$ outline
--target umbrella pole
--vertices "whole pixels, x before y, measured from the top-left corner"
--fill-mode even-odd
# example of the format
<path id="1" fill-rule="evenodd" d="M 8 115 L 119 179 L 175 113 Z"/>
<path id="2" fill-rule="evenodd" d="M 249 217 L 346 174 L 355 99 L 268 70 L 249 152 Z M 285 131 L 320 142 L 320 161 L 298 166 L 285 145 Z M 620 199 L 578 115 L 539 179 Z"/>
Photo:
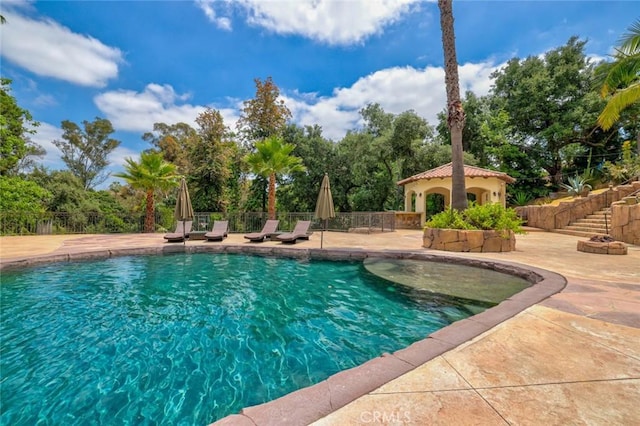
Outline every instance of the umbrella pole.
<path id="1" fill-rule="evenodd" d="M 185 220 L 183 220 L 183 245 L 186 246 L 186 235 L 185 224 Z"/>

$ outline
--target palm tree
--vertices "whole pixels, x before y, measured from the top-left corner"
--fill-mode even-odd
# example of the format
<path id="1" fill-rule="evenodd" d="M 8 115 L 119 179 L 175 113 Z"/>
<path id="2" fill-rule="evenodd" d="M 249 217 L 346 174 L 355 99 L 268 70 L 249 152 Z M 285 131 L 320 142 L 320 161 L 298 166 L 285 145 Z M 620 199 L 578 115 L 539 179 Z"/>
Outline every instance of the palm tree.
<path id="1" fill-rule="evenodd" d="M 452 184 L 451 207 L 456 210 L 463 210 L 467 208 L 467 200 L 465 183 L 462 140 L 462 135 L 465 122 L 465 113 L 460 99 L 458 69 L 455 44 L 454 21 L 452 9 L 452 0 L 437 0 L 440 11 L 440 17 L 444 57 L 446 90 L 447 94 L 447 123 L 450 130 L 452 155 Z"/>
<path id="2" fill-rule="evenodd" d="M 276 176 L 282 174 L 288 174 L 293 172 L 306 170 L 300 158 L 290 155 L 296 145 L 284 143 L 281 137 L 275 136 L 271 136 L 263 141 L 255 144 L 256 151 L 246 155 L 245 160 L 253 172 L 269 179 L 268 186 L 268 211 L 269 219 L 275 219 L 276 193 Z"/>
<path id="3" fill-rule="evenodd" d="M 136 162 L 130 158 L 126 158 L 125 173 L 114 174 L 115 177 L 124 178 L 134 189 L 143 189 L 146 193 L 146 210 L 144 228 L 144 232 L 154 232 L 155 228 L 154 217 L 154 196 L 156 191 L 161 190 L 165 191 L 178 185 L 178 177 L 175 165 L 165 161 L 161 153 L 151 152 L 143 152 L 140 156 L 140 161 Z"/>
<path id="4" fill-rule="evenodd" d="M 613 63 L 607 65 L 606 69 L 607 73 L 601 91 L 602 98 L 610 97 L 606 106 L 598 118 L 598 123 L 604 130 L 608 130 L 619 120 L 622 110 L 635 103 L 640 102 L 640 18 L 629 28 L 628 33 L 624 34 L 620 41 L 621 45 L 616 50 L 615 59 Z M 640 131 L 637 136 L 638 151 L 640 154 Z"/>

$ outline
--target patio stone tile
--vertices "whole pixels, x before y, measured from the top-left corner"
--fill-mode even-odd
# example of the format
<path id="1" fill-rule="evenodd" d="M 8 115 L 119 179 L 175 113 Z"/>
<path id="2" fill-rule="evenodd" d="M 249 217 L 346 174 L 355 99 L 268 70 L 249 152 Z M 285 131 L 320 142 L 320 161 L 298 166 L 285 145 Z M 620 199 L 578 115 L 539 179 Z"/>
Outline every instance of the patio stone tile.
<path id="1" fill-rule="evenodd" d="M 451 390 L 470 389 L 469 385 L 441 356 L 434 359 L 411 371 L 410 374 L 406 374 L 388 383 L 373 391 L 372 394 L 387 393 L 440 391 L 445 390 Z"/>
<path id="2" fill-rule="evenodd" d="M 621 353 L 617 350 L 606 347 L 585 333 L 571 331 L 531 314 L 528 310 L 505 323 L 501 324 L 478 339 L 442 355 L 474 388 L 483 387 L 512 386 L 561 382 L 634 378 L 640 377 L 640 360 Z"/>
<path id="3" fill-rule="evenodd" d="M 359 399 L 311 425 L 318 426 L 355 425 L 369 424 L 374 425 L 428 425 L 432 426 L 443 425 L 475 425 L 500 426 L 508 424 L 474 391 L 470 390 L 396 394 L 384 394 L 368 395 Z"/>
<path id="4" fill-rule="evenodd" d="M 600 425 L 604 426 L 615 425 L 640 425 L 640 412 L 637 405 L 640 400 L 640 379 L 635 379 L 600 382 L 567 383 L 520 387 L 481 389 L 477 391 L 512 425 Z"/>
<path id="5" fill-rule="evenodd" d="M 574 331 L 587 338 L 590 338 L 602 345 L 620 352 L 626 355 L 636 358 L 640 361 L 640 328 L 629 327 L 582 316 L 570 314 L 553 309 L 541 306 L 534 306 L 526 312 L 530 314 L 558 325 L 569 330 Z"/>

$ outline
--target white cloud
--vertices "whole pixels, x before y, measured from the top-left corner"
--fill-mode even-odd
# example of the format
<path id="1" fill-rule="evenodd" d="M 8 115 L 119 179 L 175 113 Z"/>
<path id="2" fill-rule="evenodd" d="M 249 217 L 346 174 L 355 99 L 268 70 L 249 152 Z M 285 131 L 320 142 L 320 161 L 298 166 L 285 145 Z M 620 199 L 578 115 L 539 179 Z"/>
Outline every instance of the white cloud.
<path id="1" fill-rule="evenodd" d="M 131 90 L 120 90 L 107 92 L 97 95 L 94 99 L 95 104 L 107 117 L 112 123 L 115 129 L 123 131 L 132 131 L 147 132 L 153 130 L 153 125 L 160 122 L 168 124 L 183 122 L 195 127 L 195 118 L 205 110 L 206 106 L 194 105 L 183 102 L 189 99 L 189 94 L 178 95 L 171 86 L 152 83 L 147 85 L 142 93 Z M 227 125 L 233 127 L 238 117 L 236 109 L 219 109 Z"/>
<path id="2" fill-rule="evenodd" d="M 1 38 L 2 50 L 1 54 L 7 60 L 38 75 L 55 78 L 84 86 L 103 87 L 109 79 L 115 78 L 118 74 L 118 65 L 122 60 L 122 54 L 119 49 L 107 46 L 95 38 L 85 35 L 74 33 L 69 29 L 50 19 L 35 20 L 10 11 L 2 11 L 7 21 L 2 25 Z"/>
<path id="3" fill-rule="evenodd" d="M 323 129 L 325 137 L 338 141 L 349 131 L 359 127 L 360 116 L 359 111 L 369 103 L 379 103 L 385 112 L 398 114 L 411 109 L 433 125 L 437 124 L 437 114 L 446 107 L 446 95 L 443 69 L 439 67 L 428 67 L 421 69 L 410 67 L 396 67 L 378 71 L 360 79 L 349 87 L 335 89 L 332 96 L 320 97 L 313 94 L 293 94 L 284 98 L 293 115 L 294 121 L 301 125 L 319 124 Z M 461 95 L 469 89 L 479 96 L 487 94 L 491 86 L 490 74 L 501 66 L 490 63 L 480 63 L 478 64 L 465 64 L 459 68 Z"/>
<path id="4" fill-rule="evenodd" d="M 223 30 L 230 31 L 232 27 L 230 18 L 226 17 L 218 17 L 215 10 L 212 5 L 218 1 L 216 0 L 196 0 L 196 4 L 205 14 L 209 21 L 215 24 L 218 28 Z"/>
<path id="5" fill-rule="evenodd" d="M 359 111 L 369 103 L 379 103 L 386 112 L 398 114 L 408 110 L 413 110 L 433 125 L 437 124 L 437 114 L 446 107 L 446 97 L 443 68 L 430 66 L 420 69 L 406 66 L 384 69 L 361 78 L 349 87 L 336 88 L 330 96 L 320 96 L 314 93 L 283 92 L 282 98 L 292 113 L 294 122 L 301 126 L 318 124 L 322 127 L 325 137 L 338 141 L 350 130 L 357 129 L 361 124 Z M 189 94 L 176 94 L 172 86 L 152 83 L 147 85 L 143 91 L 121 90 L 102 93 L 94 98 L 96 105 L 119 131 L 147 132 L 152 130 L 154 123 L 160 122 L 168 124 L 184 122 L 195 127 L 195 119 L 207 106 L 188 104 Z M 459 69 L 461 94 L 469 89 L 479 96 L 488 94 L 492 83 L 489 74 L 504 65 L 490 62 L 464 64 Z M 228 100 L 229 108 L 217 108 L 223 116 L 226 125 L 234 129 L 242 107 L 242 100 Z"/>
<path id="6" fill-rule="evenodd" d="M 597 54 L 592 54 L 594 53 L 590 54 L 586 54 L 587 59 L 590 60 L 591 64 L 597 64 L 601 62 L 610 62 L 611 60 L 611 56 L 604 56 Z"/>
<path id="7" fill-rule="evenodd" d="M 40 94 L 33 101 L 34 105 L 41 106 L 54 106 L 58 104 L 57 100 L 51 95 L 47 94 Z"/>
<path id="8" fill-rule="evenodd" d="M 420 0 L 299 0 L 293 1 L 237 0 L 234 4 L 244 9 L 249 24 L 259 26 L 279 34 L 289 34 L 298 35 L 333 45 L 358 43 L 370 36 L 379 33 L 383 27 L 394 22 L 410 10 L 411 5 L 418 5 Z M 198 5 L 212 22 L 221 27 L 220 20 L 229 18 L 220 18 L 214 7 L 220 6 L 228 9 L 229 2 L 217 2 L 210 0 L 197 0 Z"/>

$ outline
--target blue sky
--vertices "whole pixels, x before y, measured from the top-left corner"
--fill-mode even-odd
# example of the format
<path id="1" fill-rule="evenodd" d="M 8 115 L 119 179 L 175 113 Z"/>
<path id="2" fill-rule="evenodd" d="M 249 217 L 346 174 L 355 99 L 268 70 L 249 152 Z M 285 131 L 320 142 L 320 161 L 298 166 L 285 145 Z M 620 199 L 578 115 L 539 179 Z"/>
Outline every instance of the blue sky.
<path id="1" fill-rule="evenodd" d="M 243 102 L 255 95 L 254 79 L 272 77 L 293 115 L 293 121 L 299 125 L 320 124 L 326 137 L 337 141 L 360 124 L 358 111 L 368 103 L 379 102 L 387 112 L 398 113 L 412 109 L 433 124 L 445 104 L 443 57 L 437 3 L 430 1 L 394 0 L 312 0 L 45 1 L 3 0 L 0 9 L 7 22 L 0 27 L 1 75 L 13 79 L 12 90 L 20 106 L 29 110 L 41 125 L 32 139 L 46 148 L 45 166 L 52 168 L 64 168 L 52 140 L 61 138 L 60 121 L 69 120 L 79 123 L 99 117 L 110 119 L 122 144 L 111 156 L 111 170 L 120 171 L 125 157 L 138 158 L 139 152 L 150 147 L 140 137 L 157 122 L 194 124 L 195 117 L 207 107 L 220 110 L 228 126 L 233 130 Z M 636 1 L 461 1 L 454 1 L 455 30 L 462 91 L 471 90 L 481 96 L 491 88 L 490 74 L 511 58 L 539 55 L 566 42 L 572 34 L 588 40 L 585 52 L 596 60 L 604 59 L 639 13 Z"/>

